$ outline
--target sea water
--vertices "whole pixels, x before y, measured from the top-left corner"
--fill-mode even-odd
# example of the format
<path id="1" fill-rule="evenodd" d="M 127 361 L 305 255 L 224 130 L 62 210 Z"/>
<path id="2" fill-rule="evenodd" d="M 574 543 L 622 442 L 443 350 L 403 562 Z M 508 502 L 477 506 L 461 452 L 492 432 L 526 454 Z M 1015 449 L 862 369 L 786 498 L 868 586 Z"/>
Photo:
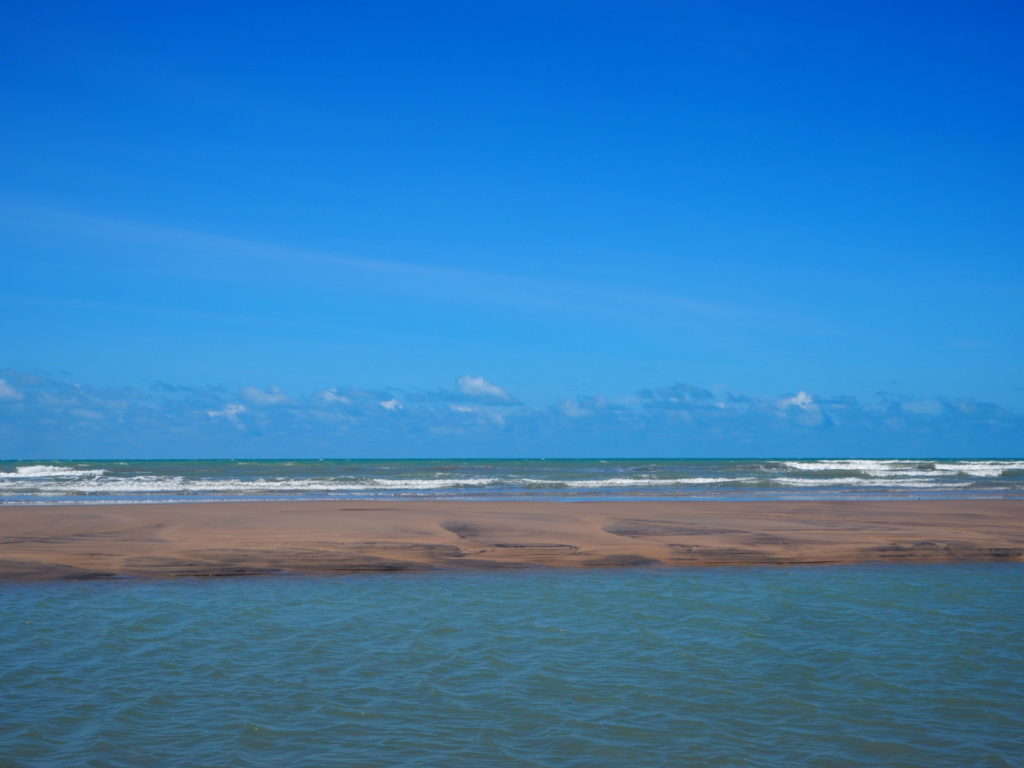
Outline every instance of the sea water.
<path id="1" fill-rule="evenodd" d="M 655 459 L 551 460 L 287 460 L 148 461 L 0 461 L 0 503 L 86 503 L 195 500 L 384 498 L 487 499 L 628 499 L 977 498 L 1024 498 L 1024 459 L 908 459 L 747 459 L 719 460 Z"/>
<path id="2" fill-rule="evenodd" d="M 444 766 L 453 768 L 564 766 L 630 768 L 653 766 L 1021 766 L 1024 757 L 1024 566 L 963 564 L 563 572 L 536 571 L 158 582 L 0 584 L 0 766 Z"/>

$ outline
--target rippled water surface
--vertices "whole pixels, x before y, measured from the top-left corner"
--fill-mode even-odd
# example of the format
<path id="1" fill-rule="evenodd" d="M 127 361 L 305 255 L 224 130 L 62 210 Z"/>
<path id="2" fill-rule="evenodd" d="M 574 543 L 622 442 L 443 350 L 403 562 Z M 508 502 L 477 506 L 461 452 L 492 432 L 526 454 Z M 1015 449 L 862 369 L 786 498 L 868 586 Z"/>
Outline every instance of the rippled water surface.
<path id="1" fill-rule="evenodd" d="M 288 460 L 0 462 L 0 503 L 77 503 L 192 500 L 382 498 L 541 498 L 566 500 L 605 498 L 711 499 L 802 498 L 1024 498 L 1024 459 L 932 459 L 761 459 L 411 460 Z"/>
<path id="2" fill-rule="evenodd" d="M 1024 764 L 1024 566 L 1003 564 L 662 571 L 477 573 L 209 581 L 10 584 L 0 587 L 0 766 L 615 766 L 1018 766 Z"/>

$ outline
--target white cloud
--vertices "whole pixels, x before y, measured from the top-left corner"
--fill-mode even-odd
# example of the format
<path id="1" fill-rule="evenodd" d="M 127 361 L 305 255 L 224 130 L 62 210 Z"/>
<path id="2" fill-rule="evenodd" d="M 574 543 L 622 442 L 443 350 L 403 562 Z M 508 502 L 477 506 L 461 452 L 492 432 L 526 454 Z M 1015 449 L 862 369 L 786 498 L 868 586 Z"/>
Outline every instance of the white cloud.
<path id="1" fill-rule="evenodd" d="M 316 397 L 322 401 L 328 403 L 346 404 L 345 405 L 351 404 L 352 400 L 343 394 L 339 394 L 335 388 L 331 388 L 318 393 Z"/>
<path id="2" fill-rule="evenodd" d="M 559 404 L 559 408 L 563 414 L 570 418 L 584 418 L 592 414 L 592 410 L 583 407 L 575 400 L 566 399 Z"/>
<path id="3" fill-rule="evenodd" d="M 272 387 L 268 390 L 261 390 L 260 388 L 252 386 L 243 387 L 241 391 L 243 397 L 252 404 L 261 405 L 273 405 L 282 403 L 287 401 L 288 397 L 276 386 Z"/>
<path id="4" fill-rule="evenodd" d="M 488 381 L 483 377 L 464 375 L 457 380 L 457 385 L 459 389 L 463 394 L 475 397 L 483 397 L 505 401 L 513 401 L 512 396 L 501 387 Z"/>
<path id="5" fill-rule="evenodd" d="M 22 399 L 23 395 L 14 388 L 14 387 L 7 383 L 5 379 L 0 379 L 0 400 L 6 400 L 13 401 Z"/>
<path id="6" fill-rule="evenodd" d="M 795 396 L 778 400 L 778 406 L 783 409 L 790 407 L 796 407 L 805 410 L 812 410 L 818 407 L 812 396 L 804 391 L 800 390 Z"/>
<path id="7" fill-rule="evenodd" d="M 780 399 L 777 404 L 781 412 L 795 423 L 806 427 L 816 427 L 824 425 L 828 421 L 824 412 L 821 407 L 810 394 L 802 390 L 792 397 Z"/>
<path id="8" fill-rule="evenodd" d="M 493 412 L 489 407 L 470 406 L 458 404 L 449 405 L 449 410 L 454 413 L 465 414 L 470 414 L 476 417 L 477 423 L 483 423 L 488 421 L 498 426 L 505 426 L 507 422 L 504 414 Z"/>
<path id="9" fill-rule="evenodd" d="M 207 410 L 206 413 L 212 418 L 216 418 L 221 417 L 225 418 L 240 429 L 245 429 L 244 425 L 238 417 L 238 415 L 246 411 L 246 406 L 236 403 L 229 403 L 221 410 Z"/>
<path id="10" fill-rule="evenodd" d="M 498 399 L 482 377 L 466 377 L 442 391 L 333 387 L 290 393 L 286 401 L 279 389 L 255 389 L 256 403 L 214 387 L 137 390 L 130 387 L 94 386 L 0 370 L 0 441 L 10 454 L 42 455 L 68 445 L 112 452 L 135 440 L 138 453 L 156 450 L 165 443 L 145 443 L 139 436 L 157 435 L 169 445 L 210 452 L 280 454 L 280 450 L 325 455 L 333 451 L 413 454 L 455 450 L 486 452 L 592 452 L 748 451 L 782 454 L 884 452 L 918 455 L 958 452 L 1020 453 L 1013 443 L 1024 428 L 1024 415 L 983 401 L 878 394 L 878 402 L 862 403 L 849 396 L 828 396 L 793 390 L 773 395 L 698 397 L 699 388 L 677 385 L 618 397 L 578 396 L 533 407 Z"/>

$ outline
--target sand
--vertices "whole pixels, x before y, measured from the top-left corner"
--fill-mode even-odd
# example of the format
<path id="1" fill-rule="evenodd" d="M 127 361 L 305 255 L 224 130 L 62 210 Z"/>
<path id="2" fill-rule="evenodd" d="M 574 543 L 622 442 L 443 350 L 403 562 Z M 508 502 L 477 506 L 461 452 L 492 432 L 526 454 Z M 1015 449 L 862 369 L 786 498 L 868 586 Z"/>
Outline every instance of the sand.
<path id="1" fill-rule="evenodd" d="M 0 506 L 0 580 L 256 575 L 275 573 L 316 574 L 414 570 L 534 567 L 573 567 L 830 564 L 871 562 L 1024 561 L 1024 500 L 900 501 L 623 502 L 411 501 L 254 502 L 111 505 Z"/>

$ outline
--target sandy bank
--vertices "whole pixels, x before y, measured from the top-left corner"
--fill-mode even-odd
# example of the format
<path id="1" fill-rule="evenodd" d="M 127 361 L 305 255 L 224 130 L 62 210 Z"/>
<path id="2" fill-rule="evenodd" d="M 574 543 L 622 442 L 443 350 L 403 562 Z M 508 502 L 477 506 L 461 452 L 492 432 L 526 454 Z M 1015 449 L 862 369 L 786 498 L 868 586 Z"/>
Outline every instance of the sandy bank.
<path id="1" fill-rule="evenodd" d="M 258 502 L 87 506 L 0 506 L 0 579 L 215 576 L 273 573 L 337 573 L 448 568 L 504 568 L 521 566 L 600 567 L 637 565 L 798 564 L 883 561 L 1024 560 L 1024 501 L 998 500 L 898 501 L 706 502 L 554 502 L 392 501 Z"/>

